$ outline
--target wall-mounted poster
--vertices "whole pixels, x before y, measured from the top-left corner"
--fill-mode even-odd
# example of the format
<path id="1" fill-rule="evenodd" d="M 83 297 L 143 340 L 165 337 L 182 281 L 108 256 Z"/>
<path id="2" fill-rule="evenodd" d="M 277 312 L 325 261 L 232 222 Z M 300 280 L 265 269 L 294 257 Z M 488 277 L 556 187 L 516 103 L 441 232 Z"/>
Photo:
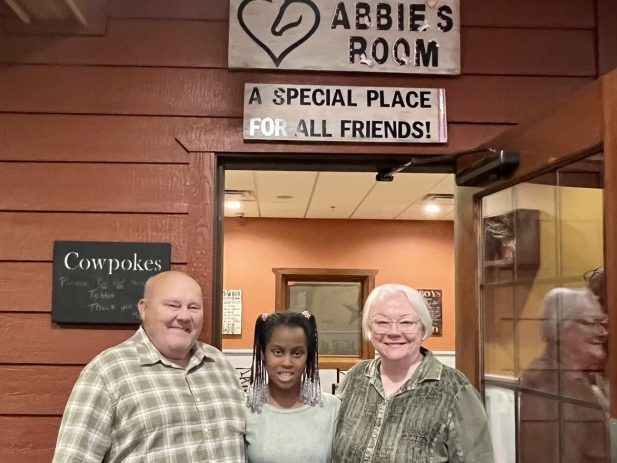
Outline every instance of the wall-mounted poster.
<path id="1" fill-rule="evenodd" d="M 222 335 L 240 335 L 242 326 L 242 290 L 238 289 L 230 289 L 228 290 L 223 290 L 223 317 Z"/>
<path id="2" fill-rule="evenodd" d="M 433 336 L 442 336 L 442 290 L 438 289 L 417 289 L 426 300 L 433 323 Z"/>
<path id="3" fill-rule="evenodd" d="M 230 0 L 228 63 L 230 68 L 288 69 L 299 70 L 426 74 L 460 74 L 460 11 L 459 0 L 372 1 L 296 0 Z"/>

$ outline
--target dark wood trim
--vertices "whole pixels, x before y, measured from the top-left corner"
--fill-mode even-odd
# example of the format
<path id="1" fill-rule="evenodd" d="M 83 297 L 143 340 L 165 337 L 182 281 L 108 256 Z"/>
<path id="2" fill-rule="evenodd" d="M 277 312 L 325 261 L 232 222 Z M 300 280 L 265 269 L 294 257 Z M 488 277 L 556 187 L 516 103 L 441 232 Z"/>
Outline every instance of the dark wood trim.
<path id="1" fill-rule="evenodd" d="M 213 344 L 216 338 L 216 331 L 213 314 L 215 305 L 213 285 L 215 271 L 213 254 L 214 250 L 214 216 L 215 188 L 213 184 L 215 177 L 215 156 L 211 153 L 198 153 L 190 156 L 190 164 L 189 185 L 191 190 L 189 196 L 187 235 L 187 266 L 188 272 L 202 287 L 204 307 L 204 322 L 200 339 Z"/>
<path id="2" fill-rule="evenodd" d="M 223 288 L 224 236 L 224 202 L 225 180 L 225 169 L 222 163 L 220 163 L 220 157 L 216 155 L 215 162 L 215 198 L 213 216 L 215 233 L 213 246 L 214 250 L 213 261 L 213 294 L 212 317 L 212 343 L 218 348 L 222 350 L 223 335 L 221 327 L 223 326 L 222 320 L 223 316 L 222 301 Z"/>
<path id="3" fill-rule="evenodd" d="M 617 288 L 617 243 L 614 238 L 617 234 L 617 85 L 617 71 L 613 71 L 603 78 L 604 114 L 605 121 L 604 140 L 604 161 L 605 165 L 604 172 L 605 177 L 604 188 L 604 233 L 605 239 L 604 247 L 605 257 L 604 261 L 606 284 L 606 303 L 609 314 L 609 337 L 607 374 L 611 390 L 610 394 L 611 418 L 617 418 L 617 296 L 615 288 Z"/>
<path id="4" fill-rule="evenodd" d="M 455 305 L 456 309 L 455 328 L 455 339 L 456 367 L 465 374 L 473 385 L 479 389 L 481 382 L 481 372 L 480 363 L 482 347 L 479 338 L 479 303 L 477 289 L 478 253 L 475 210 L 473 196 L 481 189 L 469 187 L 457 187 L 455 193 L 456 197 L 455 201 L 456 207 L 454 225 L 455 262 Z"/>
<path id="5" fill-rule="evenodd" d="M 592 152 L 602 145 L 603 116 L 601 103 L 602 93 L 600 80 L 596 80 L 579 89 L 542 117 L 530 119 L 482 144 L 478 151 L 472 154 L 459 156 L 457 170 L 461 170 L 477 160 L 483 155 L 482 151 L 489 148 L 515 151 L 521 154 L 521 164 L 515 173 L 511 178 L 497 182 L 491 186 L 500 189 L 509 184 L 517 183 L 531 174 L 535 175 L 538 171 L 555 168 L 569 158 Z"/>
<path id="6" fill-rule="evenodd" d="M 597 64 L 599 76 L 606 74 L 617 67 L 617 3 L 613 0 L 596 0 L 597 34 Z"/>

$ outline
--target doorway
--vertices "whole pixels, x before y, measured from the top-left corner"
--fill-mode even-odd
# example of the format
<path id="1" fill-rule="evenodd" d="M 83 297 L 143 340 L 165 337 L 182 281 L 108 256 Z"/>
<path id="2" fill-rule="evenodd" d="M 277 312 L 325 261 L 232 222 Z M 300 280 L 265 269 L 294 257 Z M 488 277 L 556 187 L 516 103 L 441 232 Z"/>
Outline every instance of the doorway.
<path id="1" fill-rule="evenodd" d="M 345 170 L 328 166 L 311 166 L 311 170 L 296 165 L 247 167 L 237 163 L 226 164 L 221 174 L 225 179 L 220 206 L 223 242 L 221 261 L 223 276 L 221 290 L 242 289 L 242 328 L 239 334 L 223 335 L 222 347 L 238 367 L 248 367 L 247 357 L 252 347 L 253 327 L 258 314 L 276 310 L 276 272 L 282 269 L 324 270 L 317 280 L 310 278 L 311 291 L 295 282 L 294 301 L 316 312 L 323 352 L 320 358 L 324 388 L 330 391 L 330 384 L 335 382 L 336 369 L 347 370 L 368 351 L 359 347 L 362 342 L 360 330 L 361 307 L 366 294 L 354 305 L 354 283 L 343 280 L 329 283 L 336 285 L 337 299 L 323 294 L 332 294 L 332 288 L 323 288 L 324 274 L 340 272 L 372 272 L 375 284 L 398 281 L 421 289 L 442 290 L 440 332 L 431 341 L 429 348 L 436 351 L 444 362 L 454 366 L 454 333 L 453 174 L 447 171 L 396 173 L 392 182 L 376 181 L 376 171 L 358 171 L 358 164 L 348 164 Z M 231 209 L 221 202 L 225 199 L 242 202 L 242 208 Z M 339 312 L 331 304 L 340 299 Z"/>

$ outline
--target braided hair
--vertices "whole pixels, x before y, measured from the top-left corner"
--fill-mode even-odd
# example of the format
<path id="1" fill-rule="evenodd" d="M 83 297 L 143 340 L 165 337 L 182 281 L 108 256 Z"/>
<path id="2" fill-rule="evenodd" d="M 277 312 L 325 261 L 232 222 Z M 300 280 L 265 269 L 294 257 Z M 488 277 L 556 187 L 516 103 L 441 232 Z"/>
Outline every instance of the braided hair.
<path id="1" fill-rule="evenodd" d="M 301 397 L 302 401 L 311 405 L 322 404 L 321 389 L 318 362 L 319 358 L 318 349 L 318 333 L 315 317 L 307 311 L 302 312 L 278 312 L 271 314 L 263 314 L 258 317 L 255 324 L 253 354 L 247 404 L 253 411 L 259 411 L 268 398 L 267 379 L 267 371 L 265 361 L 266 347 L 272 336 L 274 329 L 282 326 L 294 328 L 299 327 L 304 331 L 307 342 L 307 357 L 305 369 L 302 380 Z"/>

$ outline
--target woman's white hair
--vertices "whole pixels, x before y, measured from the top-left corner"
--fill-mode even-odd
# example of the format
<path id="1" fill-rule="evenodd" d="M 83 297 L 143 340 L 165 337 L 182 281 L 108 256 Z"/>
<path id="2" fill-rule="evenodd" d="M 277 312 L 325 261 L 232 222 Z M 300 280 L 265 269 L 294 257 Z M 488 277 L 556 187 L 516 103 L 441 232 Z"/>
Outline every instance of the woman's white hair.
<path id="1" fill-rule="evenodd" d="M 424 329 L 423 341 L 432 335 L 432 319 L 425 298 L 416 290 L 403 284 L 385 284 L 374 288 L 368 296 L 363 308 L 362 325 L 363 335 L 366 340 L 371 340 L 370 322 L 371 312 L 377 303 L 393 295 L 402 294 L 407 298 L 412 308 L 419 317 Z"/>
<path id="2" fill-rule="evenodd" d="M 586 288 L 578 288 L 574 289 L 565 287 L 559 287 L 551 290 L 546 294 L 543 303 L 542 335 L 545 340 L 552 343 L 558 339 L 557 329 L 560 322 L 578 318 L 584 313 L 587 307 L 596 305 L 601 309 L 600 303 L 598 298 L 593 292 Z"/>

